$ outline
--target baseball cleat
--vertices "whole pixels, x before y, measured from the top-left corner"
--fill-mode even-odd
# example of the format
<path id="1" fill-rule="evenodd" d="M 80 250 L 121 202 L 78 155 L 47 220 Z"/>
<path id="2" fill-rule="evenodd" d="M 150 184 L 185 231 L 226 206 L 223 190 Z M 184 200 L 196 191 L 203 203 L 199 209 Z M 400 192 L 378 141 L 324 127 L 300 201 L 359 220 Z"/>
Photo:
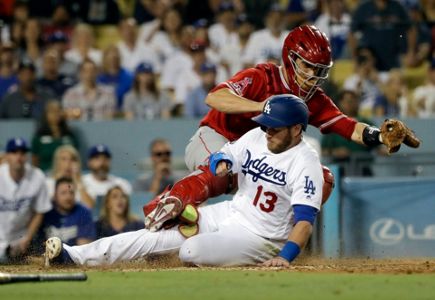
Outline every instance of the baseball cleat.
<path id="1" fill-rule="evenodd" d="M 61 254 L 62 250 L 62 242 L 60 238 L 56 237 L 50 237 L 45 243 L 45 253 L 44 255 L 45 267 L 49 267 L 50 265 L 50 261 L 51 261 L 56 258 Z"/>
<path id="2" fill-rule="evenodd" d="M 183 206 L 181 200 L 176 197 L 172 196 L 168 196 L 159 201 L 155 209 L 150 212 L 145 218 L 145 228 L 150 230 L 152 232 L 158 231 L 162 227 L 165 222 L 174 218 L 178 216 L 182 212 Z"/>

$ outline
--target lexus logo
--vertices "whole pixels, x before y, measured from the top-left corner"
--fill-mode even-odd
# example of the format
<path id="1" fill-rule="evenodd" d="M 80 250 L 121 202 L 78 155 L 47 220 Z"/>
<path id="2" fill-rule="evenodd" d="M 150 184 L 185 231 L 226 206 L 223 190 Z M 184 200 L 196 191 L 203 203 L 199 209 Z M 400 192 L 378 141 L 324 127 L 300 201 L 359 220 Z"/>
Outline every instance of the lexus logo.
<path id="1" fill-rule="evenodd" d="M 400 242 L 405 236 L 405 229 L 403 225 L 399 222 L 391 218 L 384 218 L 378 220 L 371 225 L 370 230 L 370 236 L 372 240 L 376 243 L 383 245 L 393 245 Z"/>

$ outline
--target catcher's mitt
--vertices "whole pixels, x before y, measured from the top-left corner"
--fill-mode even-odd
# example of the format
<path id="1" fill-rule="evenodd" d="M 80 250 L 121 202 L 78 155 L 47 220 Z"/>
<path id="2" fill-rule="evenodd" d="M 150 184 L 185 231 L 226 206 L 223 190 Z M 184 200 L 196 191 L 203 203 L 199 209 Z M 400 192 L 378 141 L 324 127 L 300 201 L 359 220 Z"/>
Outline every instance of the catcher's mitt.
<path id="1" fill-rule="evenodd" d="M 408 128 L 402 121 L 394 119 L 386 119 L 383 123 L 380 128 L 382 141 L 386 146 L 389 153 L 393 153 L 398 151 L 402 143 L 414 148 L 418 148 L 420 144 L 420 141 L 413 131 Z"/>

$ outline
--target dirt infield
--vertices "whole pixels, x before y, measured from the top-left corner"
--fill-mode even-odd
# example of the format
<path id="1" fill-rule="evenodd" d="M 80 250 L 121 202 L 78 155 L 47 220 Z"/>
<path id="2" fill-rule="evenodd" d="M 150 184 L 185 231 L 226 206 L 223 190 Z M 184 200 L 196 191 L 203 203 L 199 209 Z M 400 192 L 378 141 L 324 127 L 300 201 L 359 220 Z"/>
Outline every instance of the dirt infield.
<path id="1" fill-rule="evenodd" d="M 88 271 L 122 271 L 126 272 L 133 271 L 153 271 L 188 270 L 197 271 L 203 269 L 242 270 L 262 271 L 305 272 L 334 273 L 355 273 L 378 274 L 416 274 L 420 273 L 435 274 L 435 259 L 334 259 L 330 259 L 307 257 L 301 257 L 288 268 L 265 268 L 260 266 L 221 268 L 202 268 L 186 266 L 182 265 L 175 255 L 166 257 L 155 257 L 145 260 L 100 267 L 57 266 L 47 269 L 42 266 L 42 258 L 36 257 L 29 260 L 26 264 L 18 265 L 6 265 L 0 266 L 0 272 L 9 272 L 13 273 L 20 272 L 49 272 L 54 271 L 58 272 L 83 270 Z"/>

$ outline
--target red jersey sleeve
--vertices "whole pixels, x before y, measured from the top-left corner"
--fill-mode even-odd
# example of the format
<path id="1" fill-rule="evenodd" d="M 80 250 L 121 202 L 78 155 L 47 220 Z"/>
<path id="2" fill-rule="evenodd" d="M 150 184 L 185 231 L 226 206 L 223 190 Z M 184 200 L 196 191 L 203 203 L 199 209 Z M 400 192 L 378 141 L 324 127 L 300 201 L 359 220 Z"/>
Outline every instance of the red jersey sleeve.
<path id="1" fill-rule="evenodd" d="M 324 134 L 333 132 L 342 136 L 345 138 L 350 140 L 353 132 L 355 128 L 357 121 L 343 114 L 333 102 L 323 91 L 319 90 L 313 96 L 307 103 L 310 113 L 309 124 L 318 128 Z"/>
<path id="2" fill-rule="evenodd" d="M 264 72 L 256 68 L 249 68 L 236 73 L 233 77 L 228 80 L 217 85 L 211 92 L 224 88 L 228 88 L 238 95 L 254 101 L 260 102 L 265 100 L 267 80 Z"/>

